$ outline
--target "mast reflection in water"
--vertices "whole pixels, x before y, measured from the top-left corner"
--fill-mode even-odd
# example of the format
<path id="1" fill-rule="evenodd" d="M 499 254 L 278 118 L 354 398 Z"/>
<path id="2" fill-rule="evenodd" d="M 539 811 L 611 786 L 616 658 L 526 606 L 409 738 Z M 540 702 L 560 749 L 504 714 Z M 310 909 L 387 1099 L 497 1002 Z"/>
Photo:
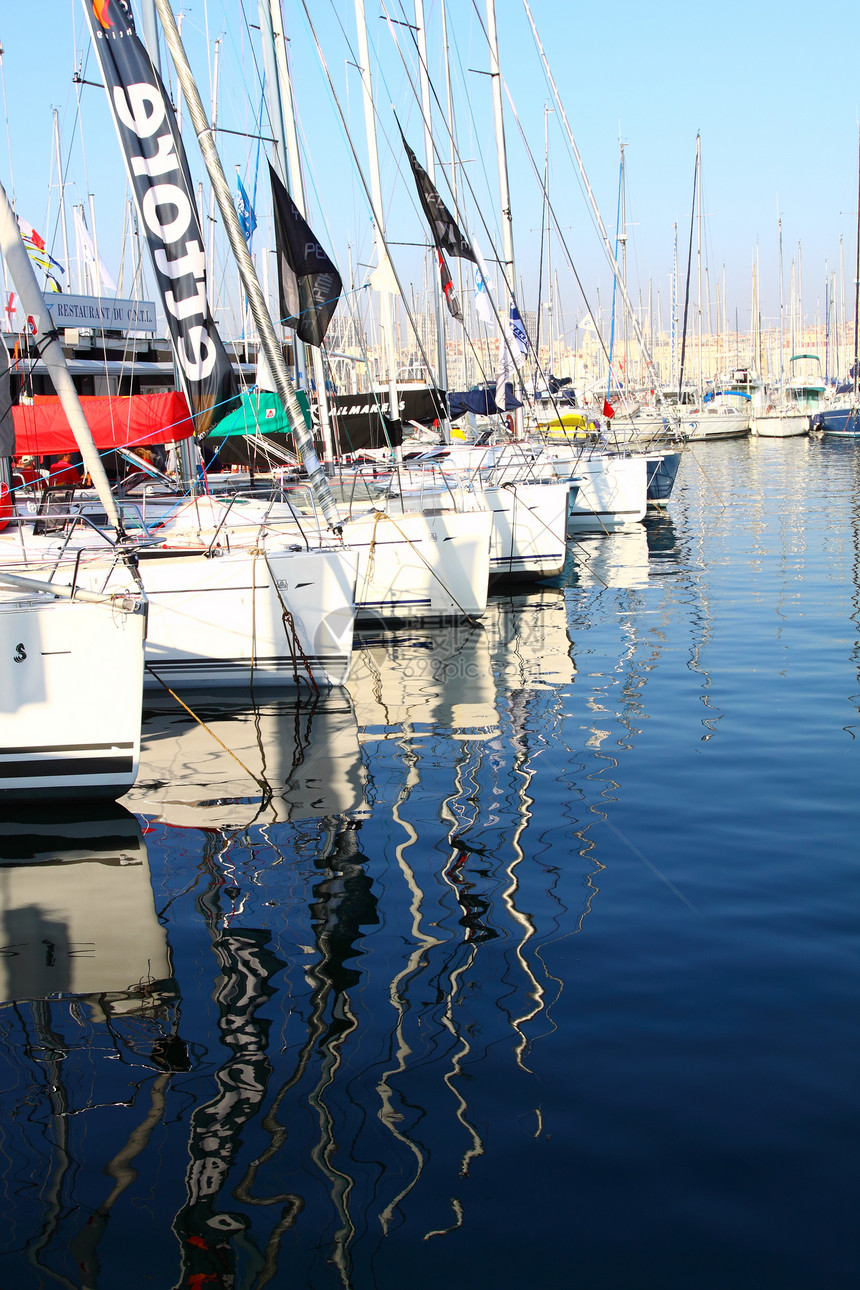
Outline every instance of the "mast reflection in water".
<path id="1" fill-rule="evenodd" d="M 851 962 L 856 895 L 857 551 L 851 446 L 710 444 L 707 477 L 685 467 L 670 512 L 638 529 L 578 543 L 564 576 L 538 590 L 493 598 L 480 626 L 360 636 L 349 687 L 331 695 L 250 705 L 247 696 L 184 697 L 201 721 L 167 705 L 146 715 L 140 782 L 113 816 L 2 825 L 2 1105 L 0 1161 L 8 1222 L 0 1285 L 378 1288 L 478 1284 L 714 1288 L 848 1286 L 856 1237 L 844 1137 L 860 1074 L 849 1037 L 858 993 Z"/>

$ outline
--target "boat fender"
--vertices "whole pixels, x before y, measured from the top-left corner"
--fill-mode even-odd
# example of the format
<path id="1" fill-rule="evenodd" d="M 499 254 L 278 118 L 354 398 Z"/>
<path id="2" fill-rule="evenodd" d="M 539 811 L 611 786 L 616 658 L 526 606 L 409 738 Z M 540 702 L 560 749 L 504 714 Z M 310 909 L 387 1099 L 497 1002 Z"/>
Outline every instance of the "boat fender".
<path id="1" fill-rule="evenodd" d="M 0 482 L 0 530 L 5 529 L 12 519 L 14 515 L 14 507 L 11 493 L 8 486 L 5 482 Z"/>

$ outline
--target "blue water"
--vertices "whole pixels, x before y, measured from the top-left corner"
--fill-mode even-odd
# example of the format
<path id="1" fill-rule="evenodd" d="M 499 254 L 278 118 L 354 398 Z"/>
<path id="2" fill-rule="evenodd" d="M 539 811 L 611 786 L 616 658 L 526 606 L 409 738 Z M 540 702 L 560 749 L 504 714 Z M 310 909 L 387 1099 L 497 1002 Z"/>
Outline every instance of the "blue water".
<path id="1" fill-rule="evenodd" d="M 669 510 L 633 533 L 579 540 L 562 578 L 533 591 L 494 597 L 482 626 L 362 638 L 349 693 L 304 703 L 194 700 L 217 739 L 168 705 L 147 715 L 141 779 L 108 820 L 1 824 L 0 1162 L 5 1222 L 0 1286 L 397 1288 L 483 1285 L 677 1290 L 839 1290 L 859 1284 L 860 1227 L 858 982 L 860 699 L 860 446 L 823 439 L 706 444 L 685 459 Z"/>

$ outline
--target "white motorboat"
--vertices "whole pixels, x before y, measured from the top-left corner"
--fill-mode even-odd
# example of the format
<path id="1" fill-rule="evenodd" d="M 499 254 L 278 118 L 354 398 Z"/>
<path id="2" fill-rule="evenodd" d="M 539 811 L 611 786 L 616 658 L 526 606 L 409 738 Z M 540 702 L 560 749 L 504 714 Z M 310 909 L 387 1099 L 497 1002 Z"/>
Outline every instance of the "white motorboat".
<path id="1" fill-rule="evenodd" d="M 758 437 L 783 438 L 800 436 L 808 433 L 810 425 L 810 414 L 799 409 L 795 406 L 771 407 L 754 411 L 751 420 L 751 434 Z"/>
<path id="2" fill-rule="evenodd" d="M 739 409 L 729 406 L 695 408 L 690 414 L 686 413 L 680 419 L 679 430 L 682 437 L 688 441 L 695 442 L 741 437 L 750 432 L 750 409 Z"/>

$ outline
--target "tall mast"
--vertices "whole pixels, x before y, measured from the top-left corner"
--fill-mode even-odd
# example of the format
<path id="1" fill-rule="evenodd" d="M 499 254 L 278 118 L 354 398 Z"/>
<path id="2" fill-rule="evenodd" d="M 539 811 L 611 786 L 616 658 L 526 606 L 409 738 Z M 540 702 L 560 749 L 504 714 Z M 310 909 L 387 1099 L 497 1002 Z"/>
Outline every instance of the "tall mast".
<path id="1" fill-rule="evenodd" d="M 208 269 L 209 307 L 210 311 L 214 316 L 215 304 L 215 197 L 214 184 L 210 184 L 208 244 Z M 211 115 L 211 126 L 213 134 L 217 127 L 219 69 L 221 40 L 217 39 L 214 46 L 212 84 Z"/>
<path id="2" fill-rule="evenodd" d="M 270 119 L 280 151 L 283 166 L 276 166 L 301 215 L 307 219 L 307 212 L 291 82 L 286 46 L 278 0 L 259 0 L 260 22 L 267 82 L 267 92 L 270 96 Z M 325 367 L 320 347 L 304 346 L 306 363 L 309 354 L 314 373 L 321 432 L 326 456 L 330 459 L 335 456 L 326 385 Z M 298 355 L 303 345 L 296 334 L 293 343 Z"/>
<path id="3" fill-rule="evenodd" d="M 376 273 L 380 300 L 380 318 L 386 355 L 386 363 L 389 394 L 389 417 L 394 422 L 399 422 L 399 401 L 396 381 L 397 359 L 394 335 L 392 273 L 385 244 L 385 229 L 376 133 L 364 0 L 355 0 L 358 46 L 368 153 L 377 263 Z"/>
<path id="4" fill-rule="evenodd" d="M 424 8 L 423 0 L 414 0 L 417 45 L 419 60 L 419 73 L 425 141 L 425 168 L 431 183 L 436 186 L 434 153 L 432 131 L 432 114 Z M 434 259 L 432 278 L 437 341 L 437 368 L 439 383 L 444 390 L 448 388 L 446 341 L 446 324 L 442 306 L 440 278 Z M 445 437 L 450 439 L 450 429 Z"/>
<path id="5" fill-rule="evenodd" d="M 260 338 L 260 342 L 274 380 L 275 385 L 291 426 L 295 443 L 326 521 L 334 531 L 340 533 L 340 521 L 335 503 L 305 424 L 303 413 L 286 370 L 283 356 L 239 221 L 233 199 L 214 141 L 213 131 L 206 118 L 205 111 L 184 50 L 169 0 L 154 0 L 164 31 L 166 42 L 182 86 L 190 117 L 220 210 L 225 229 Z"/>
<path id="6" fill-rule="evenodd" d="M 676 343 L 677 321 L 677 287 L 678 265 L 678 233 L 677 222 L 674 226 L 673 249 L 672 296 L 671 307 L 671 337 L 670 360 L 670 380 L 674 387 L 676 371 Z"/>
<path id="7" fill-rule="evenodd" d="M 626 145 L 620 141 L 620 229 L 617 240 L 621 243 L 622 265 L 622 278 L 626 288 L 627 282 L 627 240 L 626 217 L 626 172 L 625 155 Z M 629 317 L 625 309 L 622 335 L 623 339 L 624 391 L 626 399 L 629 380 Z"/>
<path id="8" fill-rule="evenodd" d="M 502 222 L 503 260 L 503 271 L 507 284 L 507 290 L 513 299 L 516 283 L 511 209 L 507 165 L 495 5 L 495 0 L 486 0 L 487 26 L 497 153 L 497 162 Z M 500 348 L 508 343 L 505 329 L 510 302 L 504 302 L 501 311 L 501 333 L 499 339 Z M 516 438 L 522 438 L 524 426 L 523 407 L 518 407 L 515 414 Z M 516 373 L 518 364 L 513 366 Z"/>
<path id="9" fill-rule="evenodd" d="M 702 211 L 701 188 L 701 137 L 697 133 L 696 148 L 696 159 L 697 247 L 697 347 L 698 389 L 699 403 L 701 408 L 704 391 L 703 362 L 703 306 L 702 273 Z"/>
<path id="10" fill-rule="evenodd" d="M 440 6 L 442 29 L 442 41 L 444 56 L 445 86 L 446 92 L 446 111 L 451 157 L 450 165 L 451 169 L 450 183 L 455 212 L 458 206 L 457 153 L 456 137 L 454 127 L 453 99 L 447 29 L 447 0 L 441 0 Z M 463 270 L 461 257 L 454 257 L 456 261 L 457 291 L 462 310 L 467 308 L 463 288 Z M 462 377 L 465 386 L 470 385 L 469 376 L 470 356 L 464 346 L 464 363 Z"/>
<path id="11" fill-rule="evenodd" d="M 860 322 L 860 131 L 858 131 L 858 185 L 857 218 L 855 277 L 854 321 L 854 352 L 853 375 L 853 394 L 855 405 L 858 398 L 858 379 L 860 375 L 858 371 L 858 346 Z"/>
<path id="12" fill-rule="evenodd" d="M 784 377 L 784 289 L 782 221 L 780 216 L 778 220 L 779 284 L 779 381 L 781 402 L 785 402 Z"/>
<path id="13" fill-rule="evenodd" d="M 497 165 L 502 219 L 503 265 L 508 291 L 513 295 L 516 280 L 515 273 L 511 207 L 508 178 L 501 84 L 495 6 L 495 0 L 486 0 L 488 41 L 490 57 L 490 67 L 497 152 Z"/>
<path id="14" fill-rule="evenodd" d="M 579 171 L 588 200 L 607 256 L 615 276 L 620 279 L 621 270 L 614 252 L 592 189 L 547 58 L 540 40 L 528 0 L 522 0 L 530 24 L 537 49 Z M 662 402 L 664 398 L 650 351 L 624 283 L 620 283 L 623 298 L 639 345 L 658 392 L 658 398 Z"/>
<path id="15" fill-rule="evenodd" d="M 71 283 L 68 236 L 65 205 L 65 186 L 63 172 L 58 119 L 58 110 L 53 108 L 53 127 L 55 154 L 58 174 L 58 188 L 60 221 L 64 252 L 64 263 L 67 291 Z"/>
<path id="16" fill-rule="evenodd" d="M 551 246 L 551 230 L 549 204 L 549 156 L 548 133 L 548 117 L 553 110 L 545 103 L 545 176 L 544 180 L 545 194 L 545 213 L 547 244 L 547 289 L 548 297 L 547 301 L 548 315 L 548 373 L 555 374 L 557 370 L 555 365 L 554 294 L 552 275 Z"/>

